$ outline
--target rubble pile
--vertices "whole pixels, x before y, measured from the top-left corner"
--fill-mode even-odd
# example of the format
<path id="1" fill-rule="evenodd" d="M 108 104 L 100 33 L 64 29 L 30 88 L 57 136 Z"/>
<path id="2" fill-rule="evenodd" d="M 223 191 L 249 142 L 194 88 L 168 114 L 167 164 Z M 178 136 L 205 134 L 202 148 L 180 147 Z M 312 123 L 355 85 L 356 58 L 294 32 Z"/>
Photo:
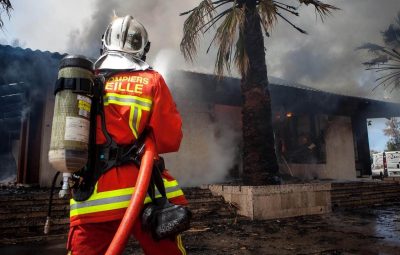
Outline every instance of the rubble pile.
<path id="1" fill-rule="evenodd" d="M 5 244 L 20 243 L 32 241 L 38 241 L 65 238 L 68 229 L 69 201 L 65 199 L 58 198 L 58 191 L 54 191 L 53 200 L 51 230 L 51 236 L 44 235 L 43 231 L 48 210 L 49 194 L 49 189 L 41 189 L 33 187 L 13 186 L 4 186 L 0 186 L 0 245 Z"/>
<path id="2" fill-rule="evenodd" d="M 190 207 L 194 215 L 191 229 L 183 233 L 183 241 L 187 249 L 188 254 L 195 255 L 213 254 L 219 255 L 284 254 L 398 254 L 400 247 L 398 236 L 400 229 L 400 202 L 390 202 L 383 206 L 338 211 L 328 214 L 273 220 L 254 221 L 237 215 L 235 205 L 227 203 L 220 197 L 214 197 L 208 189 L 192 188 L 184 190 L 190 203 Z M 43 234 L 43 227 L 47 212 L 48 190 L 42 189 L 13 187 L 7 188 L 0 187 L 0 254 L 16 254 L 20 255 L 41 254 L 66 254 L 65 246 L 68 223 L 68 201 L 54 197 L 55 207 L 53 213 L 54 218 L 51 235 L 46 237 Z M 380 182 L 384 190 L 373 184 L 333 184 L 333 195 L 332 202 L 342 201 L 341 207 L 345 206 L 344 201 L 356 201 L 380 194 L 385 198 L 380 201 L 388 201 L 386 198 L 393 198 L 397 188 L 396 184 Z M 143 254 L 137 242 L 131 239 L 124 255 L 139 255 Z M 41 241 L 54 239 L 48 243 Z M 387 189 L 393 191 L 386 194 Z M 33 244 L 31 241 L 40 241 Z M 20 243 L 16 245 L 9 244 Z"/>
<path id="3" fill-rule="evenodd" d="M 54 193 L 53 198 L 52 217 L 50 235 L 44 235 L 43 231 L 48 209 L 49 189 L 42 189 L 31 187 L 7 186 L 0 186 L 0 245 L 59 239 L 65 239 L 67 234 L 69 221 L 68 217 L 69 213 L 69 203 L 68 199 L 62 199 L 58 198 L 58 189 Z M 216 197 L 211 194 L 210 190 L 198 188 L 185 188 L 184 192 L 190 203 L 189 207 L 193 213 L 192 229 L 190 231 L 194 232 L 201 231 L 213 222 L 232 222 L 236 220 L 237 216 L 234 206 L 224 202 L 223 197 Z"/>

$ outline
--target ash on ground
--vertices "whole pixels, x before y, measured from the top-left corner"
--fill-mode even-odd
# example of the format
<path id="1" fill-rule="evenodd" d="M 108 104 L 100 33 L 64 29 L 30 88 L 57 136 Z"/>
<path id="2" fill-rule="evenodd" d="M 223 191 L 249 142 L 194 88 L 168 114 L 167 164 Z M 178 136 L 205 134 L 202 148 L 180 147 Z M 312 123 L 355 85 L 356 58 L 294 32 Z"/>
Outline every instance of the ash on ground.
<path id="1" fill-rule="evenodd" d="M 183 234 L 183 240 L 188 254 L 193 255 L 207 254 L 220 255 L 239 255 L 296 254 L 310 254 L 333 255 L 356 254 L 373 255 L 400 254 L 400 202 L 389 206 L 372 208 L 362 208 L 346 211 L 336 212 L 324 215 L 300 217 L 276 220 L 260 221 L 253 221 L 241 217 L 230 221 L 210 222 L 202 226 L 198 226 Z M 124 254 L 142 254 L 139 247 L 135 242 L 131 242 Z"/>

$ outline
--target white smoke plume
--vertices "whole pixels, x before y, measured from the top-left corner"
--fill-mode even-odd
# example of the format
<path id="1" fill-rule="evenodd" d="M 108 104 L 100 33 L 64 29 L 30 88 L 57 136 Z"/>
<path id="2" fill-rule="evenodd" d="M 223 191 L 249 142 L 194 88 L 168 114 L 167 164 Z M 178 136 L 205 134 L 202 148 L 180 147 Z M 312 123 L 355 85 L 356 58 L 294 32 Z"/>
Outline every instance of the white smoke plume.
<path id="1" fill-rule="evenodd" d="M 174 80 L 178 67 L 175 62 L 176 54 L 172 49 L 159 50 L 154 61 L 154 68 L 162 74 L 172 93 L 177 102 L 177 106 L 183 118 L 183 132 L 184 136 L 179 152 L 165 155 L 167 169 L 169 169 L 173 175 L 177 177 L 182 186 L 195 186 L 226 181 L 231 169 L 240 165 L 240 157 L 239 146 L 241 137 L 240 128 L 237 123 L 240 123 L 240 109 L 235 109 L 234 116 L 229 116 L 229 110 L 224 110 L 222 115 L 214 105 L 206 103 L 200 94 L 195 92 L 202 84 L 194 84 L 187 81 L 185 73 L 178 73 L 179 78 Z"/>

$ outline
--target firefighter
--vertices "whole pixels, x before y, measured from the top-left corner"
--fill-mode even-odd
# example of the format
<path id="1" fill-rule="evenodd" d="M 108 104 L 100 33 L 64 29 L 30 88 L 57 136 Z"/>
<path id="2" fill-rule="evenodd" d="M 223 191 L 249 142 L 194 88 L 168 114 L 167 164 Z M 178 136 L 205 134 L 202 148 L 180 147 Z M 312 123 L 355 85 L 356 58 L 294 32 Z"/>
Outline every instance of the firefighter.
<path id="1" fill-rule="evenodd" d="M 153 138 L 158 154 L 178 151 L 182 137 L 181 119 L 169 90 L 162 76 L 150 68 L 148 64 L 144 61 L 150 46 L 147 33 L 143 25 L 131 16 L 114 18 L 106 30 L 102 40 L 103 44 L 103 55 L 95 62 L 96 73 L 109 73 L 105 76 L 103 96 L 103 111 L 105 122 L 105 128 L 101 119 L 97 115 L 96 144 L 100 145 L 106 143 L 105 130 L 119 146 L 133 144 L 145 133 Z M 116 231 L 129 203 L 138 174 L 138 167 L 132 161 L 111 168 L 102 174 L 95 183 L 93 192 L 85 201 L 70 200 L 70 228 L 67 247 L 71 255 L 97 255 L 105 253 Z M 136 220 L 132 234 L 139 242 L 145 254 L 152 255 L 169 255 L 186 254 L 180 235 L 171 238 L 155 241 L 150 234 L 142 229 L 140 220 Z M 187 201 L 176 180 L 165 169 L 162 174 L 167 196 L 170 202 L 181 205 L 186 205 Z M 149 202 L 147 197 L 145 203 Z"/>

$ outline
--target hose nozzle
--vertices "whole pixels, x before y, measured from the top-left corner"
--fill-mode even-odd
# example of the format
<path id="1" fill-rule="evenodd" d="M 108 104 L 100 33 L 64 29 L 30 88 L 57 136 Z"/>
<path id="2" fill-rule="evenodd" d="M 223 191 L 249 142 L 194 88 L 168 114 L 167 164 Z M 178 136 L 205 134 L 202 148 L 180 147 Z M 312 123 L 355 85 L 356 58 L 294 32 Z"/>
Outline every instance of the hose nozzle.
<path id="1" fill-rule="evenodd" d="M 59 194 L 59 198 L 66 198 L 68 197 L 70 193 L 69 188 L 69 179 L 71 176 L 71 174 L 69 173 L 63 173 L 63 178 L 61 191 L 60 189 Z"/>

